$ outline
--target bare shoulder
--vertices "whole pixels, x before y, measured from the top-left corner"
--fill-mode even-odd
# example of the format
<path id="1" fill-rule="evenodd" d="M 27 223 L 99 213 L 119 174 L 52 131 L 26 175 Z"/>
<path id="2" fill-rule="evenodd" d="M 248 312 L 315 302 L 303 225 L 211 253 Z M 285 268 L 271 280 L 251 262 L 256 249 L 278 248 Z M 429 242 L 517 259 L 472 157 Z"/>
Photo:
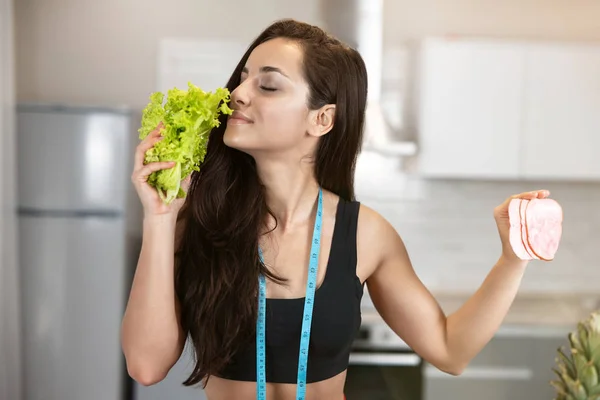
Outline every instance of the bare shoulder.
<path id="1" fill-rule="evenodd" d="M 372 233 L 389 233 L 389 230 L 395 231 L 389 221 L 378 212 L 372 208 L 362 203 L 361 203 L 360 207 L 358 223 L 359 227 L 359 231 L 362 231 Z"/>
<path id="2" fill-rule="evenodd" d="M 370 277 L 384 261 L 400 249 L 405 249 L 399 234 L 389 221 L 377 211 L 370 207 L 361 203 L 358 220 L 357 233 L 357 241 L 358 261 L 357 272 L 362 282 Z"/>

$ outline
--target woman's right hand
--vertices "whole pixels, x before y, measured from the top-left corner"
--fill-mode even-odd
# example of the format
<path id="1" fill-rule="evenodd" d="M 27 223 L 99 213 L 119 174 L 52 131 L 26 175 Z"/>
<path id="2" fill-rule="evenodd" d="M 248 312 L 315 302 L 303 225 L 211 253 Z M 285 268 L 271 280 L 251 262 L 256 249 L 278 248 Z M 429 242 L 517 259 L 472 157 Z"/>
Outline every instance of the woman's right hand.
<path id="1" fill-rule="evenodd" d="M 183 204 L 186 198 L 178 198 L 174 200 L 168 205 L 163 202 L 156 189 L 147 183 L 148 178 L 151 173 L 159 170 L 171 168 L 175 166 L 175 162 L 156 162 L 144 164 L 145 153 L 163 138 L 160 132 L 163 126 L 162 121 L 153 132 L 147 135 L 139 144 L 136 148 L 134 159 L 134 170 L 131 179 L 134 186 L 143 206 L 144 213 L 144 217 L 161 216 L 171 216 L 175 219 L 179 210 Z M 191 175 L 182 181 L 182 188 L 187 192 L 189 185 Z"/>

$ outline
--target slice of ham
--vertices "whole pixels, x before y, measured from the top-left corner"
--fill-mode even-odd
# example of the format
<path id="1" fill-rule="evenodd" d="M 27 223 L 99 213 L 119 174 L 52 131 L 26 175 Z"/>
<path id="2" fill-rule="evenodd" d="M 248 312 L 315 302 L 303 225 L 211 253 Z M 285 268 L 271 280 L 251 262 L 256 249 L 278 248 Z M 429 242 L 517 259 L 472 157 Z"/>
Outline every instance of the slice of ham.
<path id="1" fill-rule="evenodd" d="M 509 217 L 510 223 L 509 238 L 512 249 L 519 258 L 525 260 L 530 260 L 532 257 L 525 247 L 525 242 L 523 239 L 525 230 L 525 226 L 520 222 L 524 219 L 521 210 L 521 206 L 522 202 L 521 199 L 513 199 L 509 205 Z"/>
<path id="2" fill-rule="evenodd" d="M 561 207 L 554 199 L 532 199 L 527 205 L 525 212 L 527 231 L 527 240 L 530 247 L 535 256 L 542 260 L 551 261 L 557 252 L 562 234 L 562 230 L 563 212 Z"/>
<path id="3" fill-rule="evenodd" d="M 519 258 L 525 260 L 538 259 L 550 262 L 556 254 L 562 234 L 562 228 L 563 214 L 561 206 L 554 199 L 512 199 L 509 205 L 509 219 L 510 223 L 509 238 L 512 249 Z"/>
<path id="4" fill-rule="evenodd" d="M 521 230 L 521 234 L 522 234 L 521 238 L 526 251 L 531 259 L 539 259 L 531 248 L 528 240 L 527 239 L 526 211 L 526 209 L 529 203 L 529 199 L 521 199 L 520 206 Z"/>

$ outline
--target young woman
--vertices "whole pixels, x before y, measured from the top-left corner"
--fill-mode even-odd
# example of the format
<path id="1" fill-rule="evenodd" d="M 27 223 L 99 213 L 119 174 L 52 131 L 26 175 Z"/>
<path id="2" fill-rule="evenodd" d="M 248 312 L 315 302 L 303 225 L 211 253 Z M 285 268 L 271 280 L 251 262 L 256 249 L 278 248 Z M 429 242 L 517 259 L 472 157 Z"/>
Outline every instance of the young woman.
<path id="1" fill-rule="evenodd" d="M 367 90 L 367 73 L 360 55 L 319 28 L 288 19 L 269 26 L 249 47 L 228 81 L 234 113 L 211 132 L 206 158 L 199 172 L 191 174 L 187 197 L 165 206 L 146 181 L 151 172 L 172 167 L 170 163 L 143 164 L 144 153 L 161 139 L 159 128 L 137 147 L 132 179 L 144 207 L 143 244 L 122 327 L 122 344 L 130 376 L 147 386 L 161 381 L 179 358 L 187 337 L 193 342 L 197 363 L 185 385 L 203 383 L 209 400 L 248 399 L 342 399 L 350 347 L 361 322 L 360 303 L 365 282 L 380 316 L 414 351 L 441 370 L 458 375 L 496 333 L 516 294 L 527 263 L 517 258 L 509 243 L 508 203 L 511 198 L 548 197 L 548 191 L 535 191 L 509 197 L 493 211 L 501 240 L 497 261 L 479 290 L 455 313 L 447 317 L 415 274 L 403 242 L 391 225 L 376 212 L 355 200 L 353 182 L 355 162 L 361 146 Z"/>

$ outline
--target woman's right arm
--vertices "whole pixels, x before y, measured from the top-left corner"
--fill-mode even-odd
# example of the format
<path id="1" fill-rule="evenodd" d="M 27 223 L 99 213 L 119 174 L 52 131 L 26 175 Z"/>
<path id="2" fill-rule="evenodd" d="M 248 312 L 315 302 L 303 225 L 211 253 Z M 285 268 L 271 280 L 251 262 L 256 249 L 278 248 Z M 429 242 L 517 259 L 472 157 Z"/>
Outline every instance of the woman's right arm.
<path id="1" fill-rule="evenodd" d="M 168 205 L 163 203 L 155 189 L 147 183 L 148 176 L 155 171 L 173 167 L 173 163 L 163 162 L 144 164 L 144 156 L 146 151 L 154 146 L 161 139 L 160 126 L 148 136 L 136 147 L 134 171 L 132 175 L 132 181 L 141 200 L 144 210 L 142 246 L 121 328 L 121 343 L 129 375 L 140 384 L 151 385 L 160 382 L 178 360 L 181 355 L 187 336 L 180 324 L 180 307 L 175 291 L 175 251 L 183 226 L 177 217 L 185 199 L 177 199 Z M 189 184 L 189 178 L 183 182 L 184 190 Z"/>
<path id="2" fill-rule="evenodd" d="M 179 320 L 180 307 L 174 288 L 174 254 L 175 220 L 169 216 L 145 217 L 143 224 L 143 238 L 141 250 L 122 325 L 122 345 L 129 375 L 140 384 L 151 385 L 161 381 L 180 357 L 185 343 L 186 337 Z"/>

